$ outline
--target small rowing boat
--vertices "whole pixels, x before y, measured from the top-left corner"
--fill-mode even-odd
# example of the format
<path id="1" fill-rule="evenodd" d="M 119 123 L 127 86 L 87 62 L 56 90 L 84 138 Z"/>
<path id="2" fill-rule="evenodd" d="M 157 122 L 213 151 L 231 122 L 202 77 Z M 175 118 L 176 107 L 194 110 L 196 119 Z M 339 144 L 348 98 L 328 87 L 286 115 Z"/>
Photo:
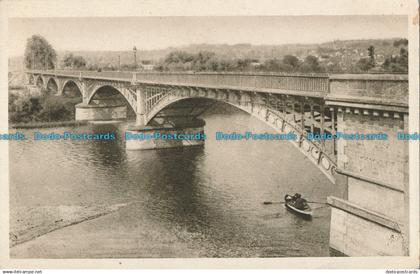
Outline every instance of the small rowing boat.
<path id="1" fill-rule="evenodd" d="M 292 196 L 288 194 L 285 197 L 285 206 L 292 211 L 306 217 L 311 217 L 312 215 L 312 210 L 305 199 L 301 198 L 301 194 L 296 194 Z"/>

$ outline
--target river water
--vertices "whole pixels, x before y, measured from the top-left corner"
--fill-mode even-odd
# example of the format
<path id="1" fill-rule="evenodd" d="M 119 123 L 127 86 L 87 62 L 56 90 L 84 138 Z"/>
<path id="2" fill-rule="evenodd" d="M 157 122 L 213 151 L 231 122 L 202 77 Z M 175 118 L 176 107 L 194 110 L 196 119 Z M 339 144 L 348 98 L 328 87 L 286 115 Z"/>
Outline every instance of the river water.
<path id="1" fill-rule="evenodd" d="M 269 132 L 274 133 L 272 129 L 245 113 L 237 111 L 227 114 L 205 114 L 207 140 L 204 147 L 142 151 L 126 151 L 123 138 L 127 123 L 111 124 L 90 124 L 85 126 L 58 128 L 46 128 L 37 130 L 44 133 L 69 131 L 78 132 L 117 132 L 117 141 L 30 141 L 33 130 L 21 130 L 30 140 L 10 143 L 10 209 L 18 207 L 36 208 L 40 207 L 128 204 L 127 213 L 108 221 L 114 229 L 97 225 L 105 240 L 111 234 L 113 238 L 124 237 L 123 242 L 128 242 L 138 234 L 155 236 L 141 238 L 141 252 L 135 249 L 125 252 L 123 246 L 118 247 L 118 254 L 110 252 L 107 245 L 95 244 L 95 256 L 116 257 L 270 257 L 297 256 L 328 256 L 330 209 L 326 206 L 314 204 L 314 217 L 310 220 L 305 220 L 286 210 L 282 204 L 262 205 L 263 201 L 282 201 L 285 194 L 299 192 L 312 201 L 326 201 L 326 197 L 339 192 L 336 186 L 329 182 L 323 174 L 291 144 L 286 141 L 215 141 L 215 131 L 232 132 L 252 131 L 259 133 Z M 78 231 L 73 238 L 77 238 L 84 231 Z M 171 241 L 160 241 L 166 237 L 170 237 Z M 85 236 L 83 242 L 89 241 L 89 236 Z M 98 241 L 99 236 L 90 231 Z M 63 257 L 73 257 L 64 253 Z M 175 248 L 184 245 L 188 248 Z M 159 243 L 159 252 L 155 249 Z"/>

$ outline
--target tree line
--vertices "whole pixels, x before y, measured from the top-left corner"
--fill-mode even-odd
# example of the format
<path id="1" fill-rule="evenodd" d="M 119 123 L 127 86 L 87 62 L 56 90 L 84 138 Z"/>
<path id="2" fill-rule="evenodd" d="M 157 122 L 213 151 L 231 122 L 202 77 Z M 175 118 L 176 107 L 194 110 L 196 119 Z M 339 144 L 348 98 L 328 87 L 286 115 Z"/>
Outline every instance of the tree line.
<path id="1" fill-rule="evenodd" d="M 319 57 L 314 55 L 308 55 L 304 58 L 293 55 L 286 55 L 280 58 L 270 58 L 262 60 L 251 58 L 229 58 L 225 56 L 220 56 L 210 51 L 200 51 L 197 53 L 191 53 L 184 51 L 172 51 L 164 58 L 155 64 L 155 70 L 160 71 L 188 71 L 243 72 L 250 71 L 273 72 L 304 73 L 354 73 L 385 72 L 406 73 L 408 70 L 408 53 L 407 49 L 408 43 L 407 39 L 394 40 L 393 47 L 399 48 L 399 54 L 386 57 L 384 62 L 380 64 L 376 61 L 375 47 L 370 45 L 367 49 L 368 57 L 363 57 L 356 60 L 351 64 L 350 68 L 344 68 L 340 62 L 321 62 Z M 54 69 L 57 65 L 57 55 L 55 51 L 45 38 L 38 35 L 34 35 L 28 39 L 25 51 L 25 60 L 26 68 L 31 69 Z M 122 70 L 127 71 L 139 69 L 135 64 L 122 64 L 118 66 L 110 64 L 104 67 L 97 64 L 90 64 L 81 56 L 68 53 L 62 58 L 62 68 L 68 69 L 89 70 Z M 321 54 L 321 58 L 326 57 Z"/>
<path id="2" fill-rule="evenodd" d="M 299 60 L 296 56 L 290 55 L 286 55 L 281 59 L 273 58 L 260 63 L 258 59 L 242 58 L 229 59 L 218 56 L 214 53 L 209 51 L 201 51 L 196 54 L 192 54 L 184 51 L 175 51 L 170 53 L 161 61 L 157 64 L 155 69 L 161 71 L 243 71 L 256 71 L 279 72 L 325 72 L 325 70 L 320 64 L 317 57 L 310 55 L 306 57 L 303 61 Z"/>

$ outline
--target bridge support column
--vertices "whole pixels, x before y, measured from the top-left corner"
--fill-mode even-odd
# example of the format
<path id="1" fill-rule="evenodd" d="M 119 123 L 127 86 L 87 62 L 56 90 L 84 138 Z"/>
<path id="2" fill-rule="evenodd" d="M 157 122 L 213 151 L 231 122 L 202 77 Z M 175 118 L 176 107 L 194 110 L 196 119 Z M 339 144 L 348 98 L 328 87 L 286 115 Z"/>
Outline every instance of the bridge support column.
<path id="1" fill-rule="evenodd" d="M 64 86 L 63 88 L 64 81 L 62 79 L 55 77 L 54 80 L 56 81 L 57 87 L 57 95 L 61 95 L 60 96 L 63 94 L 63 90 Z"/>
<path id="2" fill-rule="evenodd" d="M 27 86 L 32 84 L 32 80 L 33 78 L 32 74 L 26 73 L 24 73 L 25 77 L 24 75 L 24 85 L 28 85 Z"/>
<path id="3" fill-rule="evenodd" d="M 43 90 L 47 90 L 47 84 L 48 86 L 47 79 L 48 81 L 47 77 L 46 77 L 43 75 L 38 76 L 41 77 L 42 81 L 42 85 L 39 87 Z"/>
<path id="4" fill-rule="evenodd" d="M 133 128 L 126 131 L 125 136 L 127 150 L 146 150 L 157 149 L 172 148 L 190 146 L 203 146 L 205 141 L 204 128 L 205 122 L 199 118 L 195 120 L 185 123 L 176 125 L 172 127 L 162 126 L 145 126 L 140 129 Z"/>
<path id="5" fill-rule="evenodd" d="M 136 93 L 137 100 L 136 113 L 136 127 L 138 127 L 140 128 L 145 126 L 146 124 L 146 99 L 145 92 L 142 88 L 138 87 L 137 86 Z"/>

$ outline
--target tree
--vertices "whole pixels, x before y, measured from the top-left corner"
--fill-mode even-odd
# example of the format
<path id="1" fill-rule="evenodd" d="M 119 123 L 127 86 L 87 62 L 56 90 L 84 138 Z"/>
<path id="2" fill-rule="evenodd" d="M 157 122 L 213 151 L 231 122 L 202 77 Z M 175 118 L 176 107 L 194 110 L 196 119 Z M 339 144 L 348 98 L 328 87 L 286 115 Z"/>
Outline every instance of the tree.
<path id="1" fill-rule="evenodd" d="M 42 106 L 40 102 L 40 97 L 36 97 L 22 96 L 24 97 L 15 98 L 12 106 L 9 106 L 10 116 L 9 118 L 11 122 L 28 122 L 34 120 L 36 120 L 35 117 L 37 113 L 39 113 L 42 108 Z"/>
<path id="2" fill-rule="evenodd" d="M 66 108 L 65 103 L 64 105 L 65 99 L 63 102 L 62 98 L 61 98 L 54 96 L 43 96 L 41 99 L 41 104 L 42 108 L 37 111 L 34 116 L 36 120 L 43 121 L 55 121 L 66 120 L 66 117 L 70 117 L 69 113 L 70 109 Z"/>
<path id="3" fill-rule="evenodd" d="M 207 67 L 206 65 L 209 60 L 215 56 L 215 53 L 207 51 L 200 51 L 195 57 L 193 61 L 192 62 L 192 68 L 197 71 L 203 71 L 207 69 Z"/>
<path id="4" fill-rule="evenodd" d="M 64 66 L 70 68 L 85 68 L 86 66 L 86 60 L 81 56 L 75 56 L 71 53 L 69 53 L 64 56 L 63 61 Z"/>
<path id="5" fill-rule="evenodd" d="M 250 66 L 252 62 L 253 61 L 249 58 L 242 59 L 238 58 L 239 59 L 234 59 L 233 62 L 234 62 L 233 67 L 235 71 L 245 71 L 250 70 Z"/>
<path id="6" fill-rule="evenodd" d="M 368 58 L 361 58 L 356 64 L 356 71 L 358 70 L 364 72 L 368 71 L 373 68 L 375 67 L 375 47 L 371 45 L 371 46 L 368 47 Z"/>
<path id="7" fill-rule="evenodd" d="M 24 55 L 25 65 L 27 69 L 54 69 L 55 67 L 56 56 L 56 52 L 45 38 L 39 35 L 34 35 L 30 38 L 27 41 Z"/>
<path id="8" fill-rule="evenodd" d="M 393 44 L 393 46 L 398 48 L 399 46 L 404 45 L 402 46 L 407 46 L 408 44 L 408 40 L 406 39 L 398 39 L 400 40 L 395 40 Z"/>
<path id="9" fill-rule="evenodd" d="M 303 63 L 300 67 L 300 70 L 303 72 L 312 72 L 310 73 L 318 72 L 322 72 L 323 70 L 323 69 L 320 65 L 317 57 L 312 55 L 310 55 L 306 57 Z"/>
<path id="10" fill-rule="evenodd" d="M 374 66 L 370 58 L 361 58 L 356 64 L 357 69 L 363 72 L 365 72 L 373 68 Z"/>
<path id="11" fill-rule="evenodd" d="M 375 65 L 375 50 L 374 45 L 373 47 L 372 45 L 368 47 L 368 55 L 372 66 L 374 67 Z"/>
<path id="12" fill-rule="evenodd" d="M 400 65 L 404 66 L 408 71 L 408 53 L 407 49 L 403 48 L 401 48 L 400 51 L 400 59 L 399 61 Z"/>
<path id="13" fill-rule="evenodd" d="M 74 57 L 72 53 L 68 53 L 63 57 L 63 61 L 64 67 L 72 67 L 73 63 L 73 59 Z"/>
<path id="14" fill-rule="evenodd" d="M 297 69 L 299 65 L 299 60 L 296 56 L 290 55 L 285 55 L 283 58 L 283 63 L 287 69 L 288 68 L 293 71 Z"/>
<path id="15" fill-rule="evenodd" d="M 282 61 L 279 60 L 275 58 L 276 59 L 269 59 L 264 62 L 263 66 L 263 70 L 268 71 L 274 72 L 281 71 L 283 67 L 283 65 Z"/>
<path id="16" fill-rule="evenodd" d="M 86 62 L 84 58 L 81 56 L 74 56 L 73 61 L 73 68 L 84 68 L 86 66 Z"/>
<path id="17" fill-rule="evenodd" d="M 398 56 L 390 56 L 392 57 L 386 59 L 382 66 L 385 70 L 393 72 L 403 73 L 407 73 L 408 71 L 408 51 L 403 47 L 401 48 L 400 49 L 400 55 Z"/>
<path id="18" fill-rule="evenodd" d="M 326 71 L 330 73 L 343 73 L 343 69 L 340 65 L 339 63 L 335 62 L 332 62 L 328 63 L 326 67 Z"/>
<path id="19" fill-rule="evenodd" d="M 169 53 L 166 57 L 164 61 L 166 64 L 175 63 L 185 63 L 193 61 L 194 57 L 193 55 L 187 52 L 183 51 L 176 51 Z"/>

